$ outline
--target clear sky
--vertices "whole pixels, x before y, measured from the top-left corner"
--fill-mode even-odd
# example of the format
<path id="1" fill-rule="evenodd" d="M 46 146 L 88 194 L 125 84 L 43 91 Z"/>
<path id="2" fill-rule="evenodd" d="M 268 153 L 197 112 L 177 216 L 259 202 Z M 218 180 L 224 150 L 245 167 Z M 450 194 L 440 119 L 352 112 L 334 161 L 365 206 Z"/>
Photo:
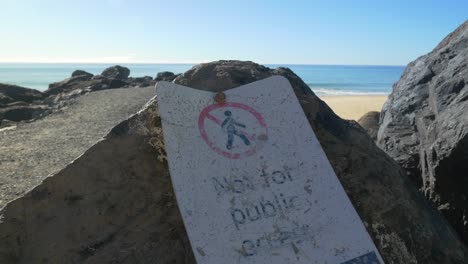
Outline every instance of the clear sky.
<path id="1" fill-rule="evenodd" d="M 211 1 L 145 0 L 0 0 L 0 62 L 89 62 L 120 63 L 143 62 L 195 63 L 223 59 L 253 60 L 260 63 L 275 64 L 355 64 L 378 65 L 405 65 L 419 56 L 428 52 L 449 33 L 468 18 L 468 1 L 464 0 L 343 0 L 305 1 L 219 0 Z"/>

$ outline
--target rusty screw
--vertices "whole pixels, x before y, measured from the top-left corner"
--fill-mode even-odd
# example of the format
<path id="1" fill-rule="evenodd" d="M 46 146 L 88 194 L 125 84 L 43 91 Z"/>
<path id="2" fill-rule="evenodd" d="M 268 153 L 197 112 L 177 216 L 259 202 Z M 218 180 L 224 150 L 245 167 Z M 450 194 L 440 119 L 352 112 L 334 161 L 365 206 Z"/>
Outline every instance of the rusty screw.
<path id="1" fill-rule="evenodd" d="M 226 95 L 222 92 L 217 93 L 214 97 L 214 99 L 217 103 L 221 104 L 225 103 L 226 99 Z"/>

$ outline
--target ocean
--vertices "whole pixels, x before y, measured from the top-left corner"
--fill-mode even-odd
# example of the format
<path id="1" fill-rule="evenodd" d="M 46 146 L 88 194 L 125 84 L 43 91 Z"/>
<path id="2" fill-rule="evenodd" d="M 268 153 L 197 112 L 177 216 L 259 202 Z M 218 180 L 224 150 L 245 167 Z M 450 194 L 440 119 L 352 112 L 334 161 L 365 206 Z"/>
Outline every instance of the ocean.
<path id="1" fill-rule="evenodd" d="M 405 66 L 369 66 L 335 65 L 292 65 L 276 64 L 267 66 L 272 68 L 280 66 L 288 67 L 303 79 L 317 95 L 321 96 L 354 95 L 386 95 L 390 93 L 393 85 L 400 77 L 404 70 Z M 7 83 L 40 90 L 42 91 L 47 89 L 49 83 L 60 81 L 70 76 L 73 71 L 77 69 L 85 70 L 94 74 L 100 74 L 104 68 L 114 65 L 112 64 L 70 64 L 14 63 L 0 63 L 0 83 Z M 165 71 L 171 71 L 177 73 L 183 72 L 191 68 L 193 64 L 122 64 L 131 70 L 130 76 L 134 77 L 149 76 L 154 77 L 158 72 Z"/>

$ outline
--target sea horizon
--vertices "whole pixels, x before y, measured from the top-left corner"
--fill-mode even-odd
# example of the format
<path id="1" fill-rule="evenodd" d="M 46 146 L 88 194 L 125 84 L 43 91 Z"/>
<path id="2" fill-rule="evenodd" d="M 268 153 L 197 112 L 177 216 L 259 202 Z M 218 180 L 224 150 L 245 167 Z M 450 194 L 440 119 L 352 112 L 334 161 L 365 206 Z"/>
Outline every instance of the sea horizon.
<path id="1" fill-rule="evenodd" d="M 125 64 L 158 64 L 189 65 L 187 64 L 194 65 L 212 62 L 214 61 L 198 62 L 139 62 L 33 62 L 35 61 L 29 62 L 21 62 L 23 61 L 15 62 L 4 62 L 0 61 L 0 64 L 102 64 L 120 65 Z M 264 63 L 253 61 L 251 61 L 261 65 L 295 65 L 318 66 L 374 66 L 379 67 L 377 66 L 390 67 L 404 67 L 407 65 L 391 64 L 338 64 L 316 63 Z M 233 61 L 228 59 L 227 59 L 224 61 Z M 250 61 L 249 59 L 245 61 Z"/>
<path id="2" fill-rule="evenodd" d="M 406 66 L 400 65 L 368 65 L 312 64 L 262 64 L 270 68 L 283 67 L 288 67 L 293 71 L 319 96 L 338 96 L 361 95 L 388 95 L 391 91 L 392 86 L 400 77 Z M 73 71 L 79 69 L 87 71 L 93 74 L 99 74 L 107 67 L 115 65 L 121 65 L 130 68 L 130 77 L 135 77 L 150 76 L 154 78 L 158 72 L 165 71 L 170 71 L 176 73 L 182 73 L 199 63 L 83 63 L 63 62 L 59 63 L 49 62 L 0 62 L 0 83 L 12 84 L 28 88 L 36 89 L 42 91 L 46 90 L 50 83 L 57 82 L 69 77 Z"/>

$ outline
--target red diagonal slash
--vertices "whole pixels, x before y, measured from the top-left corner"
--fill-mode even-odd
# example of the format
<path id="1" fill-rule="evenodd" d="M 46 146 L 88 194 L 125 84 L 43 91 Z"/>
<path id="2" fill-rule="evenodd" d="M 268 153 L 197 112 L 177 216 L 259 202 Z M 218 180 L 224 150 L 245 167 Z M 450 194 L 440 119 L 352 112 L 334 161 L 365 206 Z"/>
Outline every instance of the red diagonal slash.
<path id="1" fill-rule="evenodd" d="M 206 117 L 214 122 L 219 125 L 223 124 L 222 123 L 221 120 L 220 120 L 216 117 L 212 115 L 209 113 L 207 113 Z M 241 130 L 239 131 L 244 134 L 249 140 L 254 141 L 255 141 L 255 135 L 250 135 L 246 132 Z"/>

